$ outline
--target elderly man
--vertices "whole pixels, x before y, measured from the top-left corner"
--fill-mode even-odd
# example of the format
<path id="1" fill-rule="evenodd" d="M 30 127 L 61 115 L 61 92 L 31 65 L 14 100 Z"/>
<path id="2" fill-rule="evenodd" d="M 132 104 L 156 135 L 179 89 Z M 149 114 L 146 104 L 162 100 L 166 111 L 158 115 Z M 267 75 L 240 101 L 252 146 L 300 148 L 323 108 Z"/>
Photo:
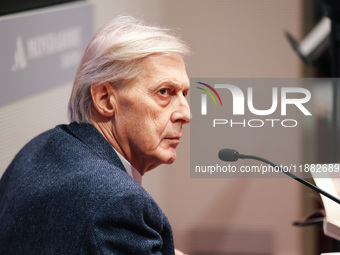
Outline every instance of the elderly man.
<path id="1" fill-rule="evenodd" d="M 63 254 L 174 254 L 172 231 L 168 220 L 156 203 L 140 185 L 142 176 L 148 171 L 160 165 L 173 163 L 176 157 L 176 149 L 182 135 L 182 126 L 190 121 L 190 112 L 186 98 L 189 88 L 189 83 L 182 57 L 189 52 L 184 43 L 165 29 L 149 26 L 128 17 L 120 17 L 101 28 L 94 37 L 86 50 L 77 72 L 69 105 L 69 112 L 72 123 L 68 125 L 61 125 L 38 136 L 28 143 L 16 156 L 2 177 L 0 185 L 0 254 Z"/>

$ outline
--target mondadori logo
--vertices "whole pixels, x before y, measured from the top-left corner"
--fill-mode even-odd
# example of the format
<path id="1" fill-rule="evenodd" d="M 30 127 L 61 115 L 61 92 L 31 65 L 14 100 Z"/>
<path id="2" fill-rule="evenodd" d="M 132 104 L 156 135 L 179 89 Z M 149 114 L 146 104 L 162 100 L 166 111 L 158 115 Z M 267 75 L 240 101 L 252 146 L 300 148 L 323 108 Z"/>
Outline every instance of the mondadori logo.
<path id="1" fill-rule="evenodd" d="M 287 108 L 296 110 L 301 114 L 305 116 L 310 116 L 312 115 L 305 105 L 311 100 L 311 94 L 308 89 L 300 87 L 270 87 L 266 88 L 270 91 L 271 96 L 266 96 L 266 98 L 255 98 L 254 91 L 257 88 L 247 87 L 242 90 L 239 86 L 231 84 L 214 84 L 214 85 L 202 82 L 195 82 L 199 84 L 196 88 L 202 91 L 200 95 L 200 115 L 209 118 L 209 112 L 217 112 L 222 113 L 227 109 L 232 108 L 232 117 L 237 117 L 237 119 L 221 118 L 212 118 L 212 125 L 214 128 L 219 126 L 238 127 L 247 127 L 258 128 L 267 125 L 271 127 L 275 127 L 279 125 L 283 127 L 296 127 L 298 124 L 298 119 L 288 117 Z M 270 105 L 264 109 L 258 109 L 253 102 L 257 102 L 262 99 Z M 212 100 L 214 102 L 214 106 L 209 108 L 208 100 Z M 241 116 L 246 117 L 248 111 L 249 115 L 257 117 L 255 118 L 240 118 Z M 277 118 L 273 118 L 274 112 Z"/>

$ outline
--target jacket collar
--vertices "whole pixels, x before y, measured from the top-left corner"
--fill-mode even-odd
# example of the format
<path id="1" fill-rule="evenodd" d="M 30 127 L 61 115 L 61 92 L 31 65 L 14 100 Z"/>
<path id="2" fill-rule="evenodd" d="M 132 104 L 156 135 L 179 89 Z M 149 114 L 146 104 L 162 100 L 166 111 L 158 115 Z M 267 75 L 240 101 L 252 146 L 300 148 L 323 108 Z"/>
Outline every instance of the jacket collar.
<path id="1" fill-rule="evenodd" d="M 124 170 L 125 170 L 123 165 L 118 156 L 110 144 L 102 135 L 92 124 L 86 123 L 81 123 L 71 122 L 67 127 L 70 132 L 77 138 L 88 146 L 96 155 L 114 165 Z"/>

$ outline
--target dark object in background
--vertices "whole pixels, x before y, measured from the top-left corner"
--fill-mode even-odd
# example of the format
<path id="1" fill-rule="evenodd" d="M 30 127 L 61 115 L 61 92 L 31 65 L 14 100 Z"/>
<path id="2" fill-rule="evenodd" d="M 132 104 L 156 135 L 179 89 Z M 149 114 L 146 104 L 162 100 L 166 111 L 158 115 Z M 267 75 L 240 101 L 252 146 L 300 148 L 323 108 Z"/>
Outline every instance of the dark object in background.
<path id="1" fill-rule="evenodd" d="M 48 6 L 55 5 L 63 3 L 79 1 L 80 0 L 3 0 L 5 1 L 0 1 L 0 15 L 12 14 L 18 12 L 25 11 Z"/>

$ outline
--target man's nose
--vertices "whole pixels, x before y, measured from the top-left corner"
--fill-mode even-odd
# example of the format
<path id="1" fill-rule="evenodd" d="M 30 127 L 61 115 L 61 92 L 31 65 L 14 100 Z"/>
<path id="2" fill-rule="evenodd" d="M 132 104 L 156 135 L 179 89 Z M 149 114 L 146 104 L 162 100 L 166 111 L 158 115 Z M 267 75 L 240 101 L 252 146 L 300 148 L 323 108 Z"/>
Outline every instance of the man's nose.
<path id="1" fill-rule="evenodd" d="M 175 108 L 171 116 L 171 121 L 174 122 L 181 122 L 184 124 L 189 123 L 191 119 L 191 114 L 189 105 L 187 100 L 182 94 L 178 99 L 176 103 Z"/>

